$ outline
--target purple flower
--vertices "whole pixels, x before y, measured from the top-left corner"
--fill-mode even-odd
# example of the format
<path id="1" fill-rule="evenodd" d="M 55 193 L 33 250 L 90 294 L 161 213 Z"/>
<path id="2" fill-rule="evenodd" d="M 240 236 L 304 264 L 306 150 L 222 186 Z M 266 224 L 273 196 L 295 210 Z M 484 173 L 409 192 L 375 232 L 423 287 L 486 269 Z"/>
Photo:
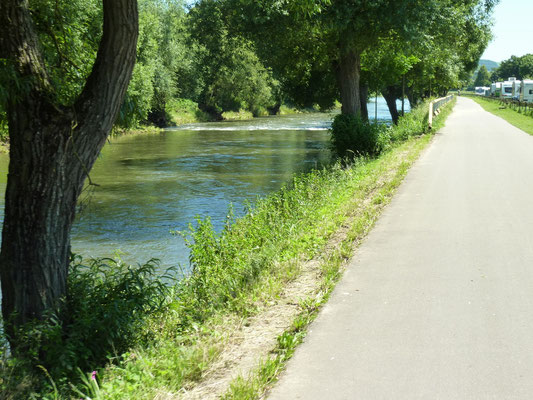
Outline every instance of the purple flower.
<path id="1" fill-rule="evenodd" d="M 92 371 L 91 379 L 94 380 L 96 380 L 96 377 L 97 371 Z"/>

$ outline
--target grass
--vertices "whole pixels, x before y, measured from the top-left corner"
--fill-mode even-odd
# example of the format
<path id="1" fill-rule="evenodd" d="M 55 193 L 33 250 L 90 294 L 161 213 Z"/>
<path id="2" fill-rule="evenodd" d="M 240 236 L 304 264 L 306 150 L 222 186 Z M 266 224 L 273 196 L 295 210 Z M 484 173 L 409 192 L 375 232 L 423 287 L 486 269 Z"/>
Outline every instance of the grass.
<path id="1" fill-rule="evenodd" d="M 496 99 L 492 99 L 473 95 L 468 97 L 472 99 L 482 106 L 484 110 L 502 118 L 514 126 L 526 132 L 531 135 L 533 135 L 533 119 L 532 110 L 530 109 L 526 112 L 514 109 Z"/>
<path id="2" fill-rule="evenodd" d="M 140 126 L 136 128 L 128 129 L 124 129 L 117 126 L 114 126 L 111 132 L 110 137 L 115 137 L 128 135 L 145 134 L 159 134 L 163 132 L 161 128 L 149 125 L 143 125 L 145 126 Z"/>
<path id="3" fill-rule="evenodd" d="M 212 120 L 209 115 L 199 109 L 197 104 L 191 100 L 187 99 L 173 99 L 166 105 L 166 112 L 170 118 L 170 124 L 176 126 L 192 123 L 203 122 L 208 122 Z"/>
<path id="4" fill-rule="evenodd" d="M 242 110 L 242 109 L 237 112 L 235 111 L 227 111 L 221 114 L 225 121 L 226 120 L 230 121 L 241 120 L 249 120 L 254 118 L 254 116 L 251 111 Z"/>
<path id="5" fill-rule="evenodd" d="M 272 355 L 261 361 L 254 371 L 246 376 L 240 375 L 232 381 L 229 389 L 222 398 L 229 400 L 245 400 L 262 398 L 267 388 L 274 383 L 299 344 L 303 341 L 307 327 L 316 317 L 320 308 L 329 298 L 331 292 L 342 275 L 344 263 L 352 256 L 357 244 L 369 231 L 374 224 L 382 210 L 389 202 L 397 188 L 402 182 L 410 167 L 430 141 L 431 135 L 427 134 L 418 138 L 412 138 L 383 156 L 379 161 L 384 163 L 380 169 L 379 176 L 373 179 L 383 179 L 383 176 L 390 175 L 378 190 L 374 190 L 359 197 L 355 196 L 356 202 L 350 206 L 355 209 L 360 208 L 357 212 L 358 217 L 353 218 L 350 222 L 351 227 L 346 235 L 340 243 L 334 250 L 325 254 L 321 261 L 321 281 L 316 290 L 313 294 L 301 302 L 301 312 L 294 320 L 290 328 L 278 337 L 278 344 Z M 396 129 L 396 137 L 402 137 L 406 135 L 409 126 L 416 127 L 416 121 L 427 123 L 427 115 L 422 107 L 414 110 L 414 114 L 403 120 Z M 456 102 L 455 97 L 449 105 L 445 106 L 434 122 L 433 131 L 436 132 L 443 127 Z M 373 200 L 362 206 L 364 198 Z M 389 171 L 384 173 L 388 167 Z"/>
<path id="6" fill-rule="evenodd" d="M 235 400 L 256 399 L 260 398 L 267 388 L 275 382 L 277 377 L 293 354 L 296 348 L 302 341 L 305 336 L 307 327 L 316 317 L 320 308 L 329 298 L 331 292 L 342 275 L 345 262 L 352 256 L 355 249 L 354 243 L 358 243 L 369 231 L 374 224 L 383 208 L 388 204 L 396 189 L 401 183 L 409 168 L 430 141 L 431 135 L 427 134 L 422 137 L 410 140 L 384 157 L 383 164 L 379 168 L 381 176 L 388 168 L 389 176 L 378 190 L 372 191 L 371 200 L 358 211 L 358 217 L 350 221 L 351 227 L 347 234 L 337 247 L 323 257 L 321 261 L 321 280 L 315 293 L 301 301 L 301 311 L 290 327 L 278 337 L 278 344 L 272 355 L 259 363 L 258 367 L 250 374 L 246 376 L 238 376 L 231 384 L 230 388 L 223 398 Z"/>
<path id="7" fill-rule="evenodd" d="M 389 150 L 377 159 L 361 158 L 347 168 L 338 163 L 328 168 L 297 176 L 282 190 L 256 202 L 244 217 L 235 220 L 230 209 L 225 228 L 217 234 L 208 219 L 198 220 L 184 235 L 189 243 L 193 273 L 174 285 L 163 288 L 157 284 L 158 276 L 152 276 L 150 267 L 126 268 L 128 279 L 122 281 L 110 270 L 111 281 L 101 278 L 93 288 L 87 274 L 79 275 L 72 284 L 80 292 L 70 309 L 75 321 L 81 315 L 86 317 L 62 336 L 57 336 L 58 329 L 51 329 L 55 341 L 53 360 L 45 360 L 36 352 L 29 365 L 5 356 L 0 363 L 0 398 L 43 398 L 138 399 L 168 399 L 195 386 L 220 357 L 226 345 L 232 341 L 237 330 L 277 301 L 291 282 L 298 282 L 302 275 L 302 265 L 312 259 L 320 259 L 320 272 L 316 290 L 300 302 L 300 310 L 288 329 L 279 336 L 274 353 L 263 361 L 249 377 L 240 377 L 232 383 L 226 399 L 255 399 L 273 382 L 304 336 L 306 328 L 314 318 L 342 273 L 343 262 L 353 253 L 353 244 L 367 233 L 414 161 L 429 142 L 431 135 L 422 135 L 426 113 L 420 111 L 419 118 L 405 119 L 400 125 L 401 135 L 390 134 L 393 141 Z M 77 339 L 95 331 L 110 315 L 109 340 Z M 68 360 L 69 376 L 54 368 L 54 360 Z M 329 246 L 330 240 L 345 226 L 350 226 L 337 246 Z M 93 275 L 105 277 L 108 272 L 104 263 L 96 262 Z M 112 318 L 115 310 L 130 310 L 125 318 Z M 436 122 L 441 124 L 449 110 L 442 112 Z M 78 370 L 79 356 L 84 361 L 82 370 Z M 39 338 L 46 337 L 46 330 L 41 329 Z M 61 352 L 70 348 L 69 359 Z M 146 295 L 146 287 L 154 288 Z M 99 310 L 104 303 L 108 310 Z M 75 353 L 82 348 L 81 357 Z"/>

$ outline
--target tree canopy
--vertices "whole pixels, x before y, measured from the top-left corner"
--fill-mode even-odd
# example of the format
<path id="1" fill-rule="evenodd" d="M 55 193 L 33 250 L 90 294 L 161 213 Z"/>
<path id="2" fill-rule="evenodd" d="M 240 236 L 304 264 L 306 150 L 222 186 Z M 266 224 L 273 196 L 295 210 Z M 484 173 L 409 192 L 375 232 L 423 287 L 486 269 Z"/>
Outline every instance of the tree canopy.
<path id="1" fill-rule="evenodd" d="M 474 82 L 474 86 L 479 87 L 485 87 L 490 86 L 491 82 L 490 77 L 490 75 L 486 67 L 486 66 L 483 65 L 478 69 L 476 78 Z"/>
<path id="2" fill-rule="evenodd" d="M 506 80 L 510 77 L 514 77 L 520 80 L 533 78 L 533 54 L 527 54 L 520 57 L 515 56 L 511 56 L 509 59 L 502 61 L 498 68 L 494 70 L 491 79 L 494 81 L 502 80 Z"/>

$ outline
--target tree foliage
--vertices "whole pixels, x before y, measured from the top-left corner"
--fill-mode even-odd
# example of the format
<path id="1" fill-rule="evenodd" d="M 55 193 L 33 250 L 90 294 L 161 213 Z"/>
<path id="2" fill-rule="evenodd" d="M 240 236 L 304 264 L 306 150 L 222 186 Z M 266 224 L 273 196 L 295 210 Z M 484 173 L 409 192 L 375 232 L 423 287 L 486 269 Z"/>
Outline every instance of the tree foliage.
<path id="1" fill-rule="evenodd" d="M 497 69 L 493 73 L 491 77 L 493 81 L 502 80 L 506 80 L 510 77 L 514 77 L 520 80 L 533 78 L 533 54 L 527 54 L 520 57 L 512 56 L 508 59 L 503 61 Z"/>
<path id="2" fill-rule="evenodd" d="M 190 43 L 196 50 L 195 66 L 198 73 L 198 79 L 202 82 L 201 89 L 196 100 L 199 104 L 200 108 L 219 118 L 223 111 L 238 111 L 242 109 L 250 111 L 257 116 L 275 102 L 273 91 L 277 85 L 270 72 L 262 63 L 257 56 L 254 44 L 245 38 L 231 26 L 226 7 L 224 3 L 216 0 L 202 0 L 191 10 L 189 19 Z"/>
<path id="3" fill-rule="evenodd" d="M 478 69 L 476 78 L 474 82 L 474 86 L 479 87 L 485 87 L 490 86 L 491 82 L 490 77 L 490 75 L 486 67 L 486 66 L 483 65 Z"/>

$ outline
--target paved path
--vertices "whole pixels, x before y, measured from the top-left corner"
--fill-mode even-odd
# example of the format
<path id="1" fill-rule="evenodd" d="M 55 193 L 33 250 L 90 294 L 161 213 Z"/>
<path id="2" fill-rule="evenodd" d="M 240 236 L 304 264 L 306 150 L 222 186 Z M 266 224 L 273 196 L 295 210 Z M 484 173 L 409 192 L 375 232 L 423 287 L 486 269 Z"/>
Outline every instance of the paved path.
<path id="1" fill-rule="evenodd" d="M 392 202 L 359 250 L 331 298 L 311 327 L 304 344 L 300 346 L 272 393 L 269 400 L 405 399 L 533 399 L 533 138 L 489 113 L 469 99 L 460 98 L 446 126 L 410 172 Z"/>

